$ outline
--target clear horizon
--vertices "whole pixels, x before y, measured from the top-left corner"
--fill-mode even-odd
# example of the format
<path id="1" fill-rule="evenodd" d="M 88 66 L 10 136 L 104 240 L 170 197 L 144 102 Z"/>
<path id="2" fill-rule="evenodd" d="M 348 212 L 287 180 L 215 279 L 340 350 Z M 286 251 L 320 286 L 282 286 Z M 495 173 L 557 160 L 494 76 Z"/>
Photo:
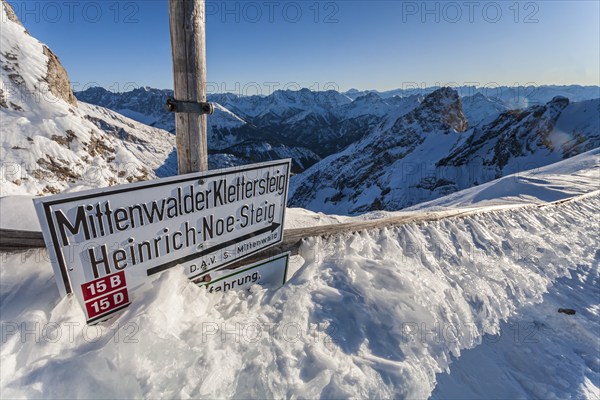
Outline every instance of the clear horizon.
<path id="1" fill-rule="evenodd" d="M 520 86 L 567 85 L 600 86 L 600 1 L 509 2 L 388 2 L 384 1 L 310 2 L 220 2 L 206 1 L 208 92 L 255 94 L 269 93 L 278 89 L 338 90 L 343 93 L 349 89 L 387 91 L 406 87 L 467 86 Z M 76 91 L 97 85 L 118 93 L 138 87 L 172 88 L 172 70 L 167 5 L 166 0 L 88 2 L 65 2 L 9 1 L 24 25 L 34 37 L 45 43 L 56 53 L 67 70 Z"/>

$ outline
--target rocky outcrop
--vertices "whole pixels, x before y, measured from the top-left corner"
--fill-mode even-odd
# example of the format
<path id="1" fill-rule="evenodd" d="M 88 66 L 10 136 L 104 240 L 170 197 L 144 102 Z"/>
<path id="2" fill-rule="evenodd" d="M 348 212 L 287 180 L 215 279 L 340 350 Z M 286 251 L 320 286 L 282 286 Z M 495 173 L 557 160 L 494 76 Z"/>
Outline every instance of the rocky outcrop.
<path id="1" fill-rule="evenodd" d="M 0 107 L 0 160 L 7 166 L 0 189 L 0 196 L 25 194 L 42 196 L 67 190 L 78 190 L 101 187 L 176 174 L 177 170 L 176 158 L 173 158 L 175 137 L 167 132 L 140 124 L 109 110 L 75 101 L 67 74 L 56 56 L 37 39 L 27 34 L 24 28 L 8 13 L 7 3 L 1 2 L 0 7 Z"/>
<path id="2" fill-rule="evenodd" d="M 456 190 L 452 182 L 439 180 L 430 183 L 427 176 L 421 181 L 421 174 L 413 171 L 429 154 L 434 148 L 452 144 L 459 139 L 459 135 L 467 129 L 468 123 L 464 115 L 461 102 L 457 92 L 449 88 L 442 88 L 425 97 L 421 104 L 406 114 L 399 117 L 392 117 L 384 121 L 367 136 L 345 150 L 317 164 L 297 178 L 290 196 L 290 205 L 310 208 L 323 200 L 332 207 L 326 211 L 353 214 L 382 209 L 397 209 L 412 202 L 412 199 L 398 197 L 397 191 L 411 184 L 420 191 L 432 191 L 444 192 Z"/>
<path id="3" fill-rule="evenodd" d="M 415 119 L 423 121 L 429 120 L 437 125 L 436 127 L 442 130 L 447 130 L 452 129 L 458 132 L 465 132 L 468 128 L 468 122 L 464 114 L 460 97 L 456 91 L 448 87 L 444 87 L 426 96 L 420 107 L 415 110 L 414 115 Z"/>
<path id="4" fill-rule="evenodd" d="M 22 26 L 22 25 L 15 13 L 11 5 L 4 0 L 1 0 L 3 6 L 9 21 L 15 22 L 16 23 Z"/>
<path id="5" fill-rule="evenodd" d="M 73 106 L 77 106 L 77 100 L 72 90 L 69 78 L 66 71 L 60 62 L 58 58 L 45 44 L 43 47 L 44 54 L 48 57 L 47 72 L 45 79 L 49 86 L 51 93 L 55 96 L 62 99 Z"/>

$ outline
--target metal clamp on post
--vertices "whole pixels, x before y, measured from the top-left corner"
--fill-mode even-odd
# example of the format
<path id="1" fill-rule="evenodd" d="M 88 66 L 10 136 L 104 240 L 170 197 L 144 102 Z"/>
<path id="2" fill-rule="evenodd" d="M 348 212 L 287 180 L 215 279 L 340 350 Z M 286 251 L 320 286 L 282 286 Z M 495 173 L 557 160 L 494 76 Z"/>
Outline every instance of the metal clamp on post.
<path id="1" fill-rule="evenodd" d="M 212 103 L 206 102 L 199 102 L 179 101 L 172 98 L 168 98 L 165 107 L 167 111 L 171 112 L 180 113 L 203 114 L 214 114 L 214 107 Z"/>

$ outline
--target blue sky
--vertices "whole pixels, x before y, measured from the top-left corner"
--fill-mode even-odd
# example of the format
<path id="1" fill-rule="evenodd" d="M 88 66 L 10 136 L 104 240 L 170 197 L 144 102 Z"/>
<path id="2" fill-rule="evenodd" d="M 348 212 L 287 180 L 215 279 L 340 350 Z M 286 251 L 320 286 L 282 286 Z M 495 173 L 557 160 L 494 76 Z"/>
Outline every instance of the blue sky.
<path id="1" fill-rule="evenodd" d="M 431 86 L 450 84 L 571 84 L 600 85 L 600 1 L 451 1 L 433 2 L 411 1 L 207 1 L 207 60 L 209 92 L 228 91 L 250 94 L 284 88 L 296 89 L 300 87 L 346 90 L 351 88 L 384 90 L 414 85 Z M 172 88 L 172 75 L 167 0 L 117 1 L 10 1 L 29 32 L 51 47 L 65 65 L 76 90 L 96 84 L 118 91 L 144 86 Z"/>

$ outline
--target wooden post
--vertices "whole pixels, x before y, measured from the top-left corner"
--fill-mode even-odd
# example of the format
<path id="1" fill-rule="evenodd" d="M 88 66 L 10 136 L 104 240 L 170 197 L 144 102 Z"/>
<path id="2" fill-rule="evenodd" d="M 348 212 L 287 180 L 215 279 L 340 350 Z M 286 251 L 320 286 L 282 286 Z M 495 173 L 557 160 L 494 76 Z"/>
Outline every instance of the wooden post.
<path id="1" fill-rule="evenodd" d="M 205 40 L 205 0 L 168 0 L 174 79 L 174 98 L 179 101 L 206 102 L 206 63 Z M 179 174 L 203 171 L 208 170 L 207 131 L 207 116 L 203 114 L 183 113 L 176 113 L 176 137 Z"/>

